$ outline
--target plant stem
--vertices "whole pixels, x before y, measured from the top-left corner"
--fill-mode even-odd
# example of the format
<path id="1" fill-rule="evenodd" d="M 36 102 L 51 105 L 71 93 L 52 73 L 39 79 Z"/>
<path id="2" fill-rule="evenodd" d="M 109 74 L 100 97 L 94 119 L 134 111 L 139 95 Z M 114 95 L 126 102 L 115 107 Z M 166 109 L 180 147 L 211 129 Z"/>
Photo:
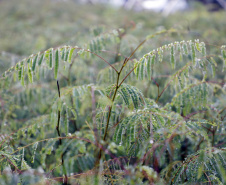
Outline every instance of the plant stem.
<path id="1" fill-rule="evenodd" d="M 58 111 L 58 117 L 56 129 L 59 137 L 61 137 L 59 126 L 60 122 L 60 115 L 61 111 L 59 109 Z M 60 89 L 59 84 L 57 79 L 57 81 L 58 95 L 60 99 Z M 61 139 L 60 138 L 59 140 L 60 146 L 62 143 Z"/>
<path id="2" fill-rule="evenodd" d="M 149 36 L 140 43 L 131 54 L 128 58 L 125 58 L 123 65 L 122 65 L 120 70 L 118 73 L 117 69 L 101 57 L 98 55 L 90 51 L 88 52 L 92 53 L 97 56 L 103 60 L 111 67 L 117 72 L 117 80 L 115 89 L 114 94 L 112 100 L 112 102 L 113 104 L 118 90 L 122 84 L 129 75 L 136 67 L 135 67 L 125 76 L 121 82 L 122 83 L 119 83 L 120 75 L 123 69 L 127 63 L 139 48 L 148 40 L 154 37 L 163 33 L 167 32 L 166 30 L 162 30 L 164 31 L 161 31 Z M 108 116 L 106 126 L 104 135 L 103 140 L 104 141 L 106 141 L 106 136 L 107 138 L 109 124 L 112 110 L 112 104 L 109 108 Z M 100 149 L 97 161 L 96 160 L 96 165 L 98 165 L 102 155 L 102 149 Z M 161 96 L 159 93 L 158 94 L 158 96 Z M 171 30 L 170 30 L 169 31 L 173 31 Z"/>
<path id="3" fill-rule="evenodd" d="M 121 85 L 121 83 L 119 84 L 120 75 L 125 65 L 128 60 L 128 58 L 125 58 L 124 62 L 119 72 L 117 72 L 117 78 L 115 90 L 112 98 L 112 102 L 113 104 L 118 90 Z M 112 104 L 109 108 L 107 120 L 105 131 L 103 139 L 103 141 L 107 141 L 106 140 L 107 137 L 109 124 L 112 110 Z M 102 155 L 102 149 L 100 149 L 97 161 L 96 160 L 96 165 L 98 165 Z"/>
<path id="4" fill-rule="evenodd" d="M 59 137 L 61 137 L 60 130 L 59 130 L 60 116 L 61 111 L 59 109 L 58 111 L 58 119 L 56 129 Z M 62 143 L 61 139 L 60 138 L 59 140 L 60 146 Z"/>
<path id="5" fill-rule="evenodd" d="M 120 71 L 119 72 L 113 67 L 115 66 L 113 66 L 107 62 L 105 63 L 108 63 L 117 73 L 117 79 L 116 86 L 112 100 L 112 103 L 114 102 L 117 92 L 119 88 L 125 80 L 129 75 L 135 68 L 132 69 L 123 79 L 119 85 L 119 81 L 120 75 L 123 69 L 127 63 L 134 54 L 148 39 L 146 39 L 142 41 L 135 49 L 128 58 L 125 58 L 125 59 L 122 66 L 121 67 Z M 106 126 L 104 135 L 103 140 L 104 141 L 106 141 L 110 119 L 112 109 L 112 105 L 109 108 L 108 116 Z M 96 165 L 98 165 L 102 155 L 102 149 L 100 149 L 96 163 Z M 90 53 L 92 53 L 91 51 Z"/>
<path id="6" fill-rule="evenodd" d="M 64 173 L 65 177 L 65 181 L 64 184 L 67 185 L 68 183 L 68 178 L 66 172 L 66 171 L 65 168 L 66 170 L 64 163 L 64 158 L 63 158 L 65 153 L 66 153 L 65 151 L 62 155 L 61 153 L 61 162 L 64 170 L 62 171 L 65 171 L 65 175 Z M 59 126 L 60 122 L 60 115 L 61 111 L 59 109 L 58 112 L 58 119 L 56 128 L 59 138 L 60 136 L 61 137 Z M 58 95 L 60 99 L 60 89 L 59 84 L 57 79 L 57 81 Z M 59 141 L 59 145 L 62 145 L 62 139 L 60 138 Z"/>
<path id="7" fill-rule="evenodd" d="M 164 92 L 168 87 L 170 84 L 177 76 L 178 75 L 182 72 L 193 63 L 190 62 L 182 68 L 173 75 L 172 74 L 172 78 L 170 80 L 161 92 L 158 96 L 158 97 L 156 101 L 158 102 L 159 98 L 161 97 Z"/>

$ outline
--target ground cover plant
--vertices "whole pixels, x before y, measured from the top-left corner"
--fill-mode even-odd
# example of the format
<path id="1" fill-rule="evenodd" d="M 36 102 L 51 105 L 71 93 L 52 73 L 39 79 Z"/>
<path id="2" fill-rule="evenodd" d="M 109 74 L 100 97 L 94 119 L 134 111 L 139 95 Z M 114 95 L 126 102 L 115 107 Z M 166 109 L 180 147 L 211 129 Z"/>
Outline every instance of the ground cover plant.
<path id="1" fill-rule="evenodd" d="M 124 26 L 117 25 L 117 19 L 87 28 L 86 23 L 81 23 L 75 35 L 71 31 L 73 27 L 66 27 L 69 41 L 61 46 L 66 41 L 60 40 L 54 41 L 52 37 L 47 40 L 38 38 L 36 43 L 37 48 L 33 51 L 23 51 L 23 45 L 19 48 L 9 49 L 7 42 L 1 57 L 2 67 L 0 85 L 0 101 L 1 105 L 0 116 L 0 152 L 1 184 L 196 184 L 226 184 L 225 113 L 225 86 L 226 50 L 224 34 L 225 24 L 222 17 L 226 13 L 221 13 L 210 16 L 218 30 L 208 26 L 205 18 L 208 14 L 204 9 L 201 13 L 193 12 L 183 16 L 190 18 L 191 23 L 174 25 L 158 15 L 150 14 L 156 17 L 156 22 L 143 25 L 150 18 L 141 13 L 135 14 L 132 21 L 125 19 Z M 58 7 L 63 4 L 44 4 L 36 2 L 35 6 Z M 196 20 L 196 13 L 201 17 L 195 29 L 190 27 Z M 39 47 L 43 40 L 50 43 Z M 16 11 L 21 17 L 26 16 L 22 12 Z M 116 28 L 107 27 L 114 22 Z M 111 14 L 107 10 L 100 14 Z M 70 11 L 71 3 L 65 8 Z M 29 49 L 31 44 L 23 43 Z M 122 16 L 127 13 L 123 9 Z M 150 30 L 151 25 L 156 28 Z M 175 20 L 172 15 L 171 22 Z M 34 39 L 31 31 L 30 37 Z M 13 21 L 13 15 L 9 20 Z"/>

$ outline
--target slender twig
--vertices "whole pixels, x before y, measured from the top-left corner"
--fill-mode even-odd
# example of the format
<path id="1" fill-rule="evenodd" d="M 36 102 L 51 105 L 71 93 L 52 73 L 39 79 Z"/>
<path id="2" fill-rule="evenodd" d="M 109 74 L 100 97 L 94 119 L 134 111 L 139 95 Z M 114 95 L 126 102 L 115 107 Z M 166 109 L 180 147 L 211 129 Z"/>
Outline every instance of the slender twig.
<path id="1" fill-rule="evenodd" d="M 210 184 L 211 185 L 211 180 L 210 180 L 208 175 L 203 171 L 203 172 L 206 176 Z"/>
<path id="2" fill-rule="evenodd" d="M 112 67 L 117 73 L 117 80 L 115 89 L 114 94 L 112 100 L 112 102 L 114 102 L 117 92 L 120 87 L 125 80 L 136 67 L 133 68 L 123 79 L 119 85 L 119 81 L 120 75 L 123 69 L 127 63 L 130 59 L 141 46 L 149 39 L 153 37 L 153 35 L 149 38 L 147 38 L 140 43 L 131 54 L 128 58 L 125 58 L 125 59 L 122 66 L 121 67 L 120 71 L 118 72 L 112 65 Z M 109 124 L 112 108 L 112 106 L 109 107 L 109 108 L 107 121 L 104 135 L 103 140 L 106 141 L 106 139 L 108 131 Z M 102 154 L 102 150 L 100 149 L 97 161 L 96 160 L 96 165 L 100 163 L 99 162 L 101 158 Z"/>
<path id="3" fill-rule="evenodd" d="M 188 67 L 193 63 L 190 62 L 182 68 L 173 75 L 171 76 L 173 77 L 167 84 L 159 95 L 159 97 L 158 100 L 164 92 L 168 87 L 173 80 L 177 77 L 177 75 L 181 73 Z M 206 81 L 203 81 L 197 84 L 192 85 L 195 86 L 202 84 L 202 83 L 206 83 Z"/>
<path id="4" fill-rule="evenodd" d="M 154 37 L 157 35 L 159 35 L 166 32 L 170 32 L 174 31 L 173 29 L 171 30 L 166 31 L 168 30 L 166 30 L 160 31 L 150 36 L 149 36 L 138 45 L 128 58 L 127 57 L 123 64 L 123 68 L 124 67 L 135 53 L 145 42 Z M 132 71 L 133 73 L 134 69 L 138 66 L 135 66 L 123 79 L 119 85 L 120 88 L 121 85 L 131 73 Z"/>
<path id="5" fill-rule="evenodd" d="M 136 67 L 135 67 L 131 70 L 130 71 L 123 79 L 119 85 L 119 88 L 122 84 L 126 79 L 134 70 Z"/>
<path id="6" fill-rule="evenodd" d="M 162 137 L 161 137 L 156 141 L 154 142 L 152 146 L 143 156 L 140 160 L 143 164 L 146 158 L 146 155 L 147 157 L 150 153 L 155 151 L 155 149 L 159 146 L 165 146 L 165 141 L 161 141 Z M 175 133 L 177 129 L 181 126 L 183 122 L 179 122 L 176 126 L 175 124 L 175 128 L 171 136 L 169 137 L 174 137 L 176 133 Z"/>
<path id="7" fill-rule="evenodd" d="M 124 67 L 127 60 L 127 58 L 125 58 L 124 62 L 120 70 L 117 74 L 117 80 L 115 90 L 112 98 L 112 102 L 114 102 L 117 92 L 120 86 L 119 83 L 120 75 Z M 109 124 L 112 110 L 112 104 L 109 108 L 107 120 L 105 131 L 103 139 L 103 141 L 107 141 L 106 140 L 107 137 Z M 99 164 L 100 158 L 101 160 L 102 153 L 102 149 L 100 149 L 97 161 L 96 160 L 96 165 Z"/>
<path id="8" fill-rule="evenodd" d="M 20 170 L 19 169 L 17 166 L 12 163 L 10 159 L 9 159 L 4 155 L 2 153 L 2 157 L 5 158 L 6 158 L 6 159 L 11 165 L 15 167 L 15 168 L 19 173 L 20 174 L 23 172 Z"/>
<path id="9" fill-rule="evenodd" d="M 120 75 L 122 71 L 122 70 L 124 67 L 127 60 L 127 58 L 125 58 L 124 62 L 119 72 L 118 73 L 116 85 L 114 93 L 112 100 L 112 102 L 114 102 L 117 92 L 120 86 L 119 85 L 119 81 Z M 109 123 L 112 109 L 112 106 L 109 107 L 109 112 L 107 120 L 107 123 L 104 135 L 104 138 L 103 138 L 105 142 L 107 136 Z"/>
<path id="10" fill-rule="evenodd" d="M 113 66 L 103 59 L 106 63 L 112 67 L 117 73 L 117 80 L 115 89 L 114 94 L 112 100 L 112 102 L 114 102 L 117 92 L 120 87 L 125 80 L 129 75 L 136 67 L 135 67 L 125 76 L 121 82 L 122 83 L 119 83 L 120 75 L 123 69 L 126 65 L 127 63 L 139 48 L 148 40 L 156 36 L 157 35 L 167 32 L 174 31 L 174 30 L 165 30 L 158 32 L 150 36 L 149 36 L 138 45 L 128 58 L 125 58 L 125 59 L 122 66 L 121 67 L 120 71 L 118 72 Z M 109 124 L 112 110 L 112 104 L 109 108 L 107 121 L 104 135 L 103 140 L 104 141 L 106 141 L 106 136 L 107 138 Z M 100 158 L 101 160 L 102 153 L 102 149 L 100 149 L 98 157 L 96 163 L 96 165 L 99 164 Z M 98 55 L 94 53 L 92 53 L 95 55 Z M 91 53 L 93 52 L 87 51 Z"/>
<path id="11" fill-rule="evenodd" d="M 59 71 L 60 76 L 64 78 L 66 81 L 69 81 L 69 78 L 65 75 L 60 72 Z"/>
<path id="12" fill-rule="evenodd" d="M 114 55 L 112 54 L 116 55 L 121 56 L 125 58 L 127 57 L 121 53 L 112 51 L 104 50 L 98 50 L 98 52 L 102 52 L 111 54 Z M 117 62 L 122 62 L 120 61 L 116 62 L 113 64 L 119 63 Z"/>
<path id="13" fill-rule="evenodd" d="M 88 50 L 84 50 L 84 51 L 89 52 L 93 54 L 101 59 L 106 63 L 117 72 L 118 72 L 116 68 L 104 59 L 104 58 L 97 54 Z M 81 48 L 75 48 L 78 49 L 83 49 Z"/>
<path id="14" fill-rule="evenodd" d="M 59 137 L 61 137 L 60 130 L 59 129 L 60 117 L 60 113 L 61 113 L 59 109 L 58 112 L 58 119 L 56 129 Z M 60 138 L 59 141 L 60 144 L 61 146 L 62 142 Z"/>
<path id="15" fill-rule="evenodd" d="M 142 41 L 135 49 L 131 54 L 126 60 L 124 63 L 125 63 L 126 66 L 126 64 L 135 53 L 147 40 L 148 39 L 146 39 Z"/>
<path id="16" fill-rule="evenodd" d="M 218 147 L 222 145 L 225 145 L 226 143 L 226 142 L 221 142 L 223 143 L 220 143 L 214 146 L 215 147 L 217 148 Z"/>
<path id="17" fill-rule="evenodd" d="M 203 125 L 200 125 L 207 130 L 207 131 L 212 133 L 212 129 L 207 127 Z"/>
<path id="18" fill-rule="evenodd" d="M 225 109 L 226 111 L 226 105 L 223 109 L 218 112 L 218 114 L 221 114 Z"/>
<path id="19" fill-rule="evenodd" d="M 60 89 L 59 84 L 57 79 L 57 83 L 58 93 L 59 99 L 60 97 Z"/>
<path id="20" fill-rule="evenodd" d="M 56 129 L 59 137 L 61 137 L 59 126 L 60 122 L 60 116 L 61 112 L 62 111 L 58 110 L 58 117 Z M 58 95 L 60 99 L 60 89 L 59 84 L 57 79 L 57 81 Z M 62 143 L 61 139 L 60 138 L 59 140 L 60 146 Z"/>
<path id="21" fill-rule="evenodd" d="M 63 164 L 60 164 L 56 166 L 45 175 L 47 176 L 51 175 L 49 174 L 51 173 L 58 167 L 62 165 Z"/>
<path id="22" fill-rule="evenodd" d="M 59 125 L 60 123 L 60 116 L 61 112 L 62 111 L 58 110 L 58 117 L 56 129 L 59 137 L 61 137 Z M 62 167 L 65 169 L 64 160 L 64 154 L 67 152 L 63 152 L 65 153 L 61 154 L 61 159 Z M 60 100 L 60 89 L 59 84 L 57 79 L 57 82 L 58 94 Z M 68 184 L 68 178 L 66 172 L 65 172 L 64 176 L 65 174 L 65 183 L 63 184 Z M 59 145 L 62 145 L 62 140 L 63 139 L 59 138 Z M 65 171 L 67 170 L 63 170 Z"/>
<path id="23" fill-rule="evenodd" d="M 200 146 L 203 141 L 204 141 L 204 137 L 202 137 L 198 144 L 196 148 L 196 153 L 200 148 Z"/>
<path id="24" fill-rule="evenodd" d="M 177 77 L 177 75 L 184 71 L 184 70 L 192 64 L 190 61 L 187 65 L 186 65 L 180 70 L 175 74 L 174 73 L 173 77 L 167 84 L 164 88 L 159 95 L 159 99 L 161 96 L 168 87 L 173 80 Z"/>
<path id="25" fill-rule="evenodd" d="M 212 133 L 212 148 L 214 146 L 215 136 L 215 135 L 217 128 L 213 128 Z"/>
<path id="26" fill-rule="evenodd" d="M 208 111 L 204 110 L 198 110 L 200 111 L 193 112 L 184 117 L 185 120 L 187 120 L 191 118 L 193 116 L 200 113 L 204 113 Z"/>

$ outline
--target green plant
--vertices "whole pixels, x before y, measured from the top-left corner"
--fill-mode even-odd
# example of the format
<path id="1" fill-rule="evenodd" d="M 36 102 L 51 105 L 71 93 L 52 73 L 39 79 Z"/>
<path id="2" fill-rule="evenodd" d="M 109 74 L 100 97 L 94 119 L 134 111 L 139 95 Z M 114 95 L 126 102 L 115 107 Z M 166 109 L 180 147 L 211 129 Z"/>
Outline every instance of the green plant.
<path id="1" fill-rule="evenodd" d="M 1 135 L 0 151 L 1 155 L 1 184 L 19 183 L 23 184 L 36 183 L 93 184 L 154 184 L 205 183 L 222 184 L 226 183 L 225 174 L 226 163 L 225 159 L 226 149 L 218 147 L 223 143 L 225 124 L 225 87 L 218 81 L 214 82 L 209 79 L 216 75 L 216 68 L 219 64 L 225 71 L 226 63 L 226 53 L 225 46 L 217 47 L 217 53 L 206 55 L 206 44 L 198 40 L 188 41 L 172 42 L 145 53 L 140 49 L 150 43 L 151 39 L 160 35 L 166 35 L 170 36 L 180 31 L 173 29 L 160 31 L 148 37 L 133 49 L 129 57 L 125 57 L 118 51 L 114 53 L 111 46 L 118 48 L 121 44 L 131 52 L 130 45 L 126 45 L 124 37 L 127 33 L 126 29 L 119 29 L 106 32 L 102 27 L 97 27 L 92 30 L 95 37 L 83 47 L 62 46 L 46 50 L 30 56 L 17 63 L 4 73 L 0 81 L 2 105 L 0 117 L 2 118 L 1 129 L 4 130 L 3 125 L 9 125 L 15 130 L 11 134 Z M 110 51 L 113 57 L 103 57 L 99 54 L 106 55 Z M 98 61 L 103 61 L 105 66 L 99 65 Z M 14 87 L 17 91 L 13 95 Z M 158 79 L 161 74 L 164 78 Z"/>

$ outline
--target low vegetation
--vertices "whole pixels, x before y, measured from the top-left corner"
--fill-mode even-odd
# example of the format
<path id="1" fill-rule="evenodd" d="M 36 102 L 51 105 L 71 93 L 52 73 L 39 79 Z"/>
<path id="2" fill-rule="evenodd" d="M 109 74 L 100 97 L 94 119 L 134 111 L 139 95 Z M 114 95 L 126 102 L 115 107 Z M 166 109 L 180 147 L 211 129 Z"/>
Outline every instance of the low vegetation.
<path id="1" fill-rule="evenodd" d="M 65 2 L 39 1 L 23 1 L 30 5 L 1 1 L 0 18 L 4 18 L 0 25 L 0 32 L 4 34 L 0 39 L 2 52 L 0 58 L 1 72 L 0 85 L 0 184 L 192 184 L 226 184 L 225 111 L 225 103 L 226 37 L 225 12 L 208 13 L 204 9 L 175 14 L 165 18 L 158 14 L 147 12 L 131 12 L 99 6 L 94 8 L 87 5 L 76 5 L 73 1 Z"/>

